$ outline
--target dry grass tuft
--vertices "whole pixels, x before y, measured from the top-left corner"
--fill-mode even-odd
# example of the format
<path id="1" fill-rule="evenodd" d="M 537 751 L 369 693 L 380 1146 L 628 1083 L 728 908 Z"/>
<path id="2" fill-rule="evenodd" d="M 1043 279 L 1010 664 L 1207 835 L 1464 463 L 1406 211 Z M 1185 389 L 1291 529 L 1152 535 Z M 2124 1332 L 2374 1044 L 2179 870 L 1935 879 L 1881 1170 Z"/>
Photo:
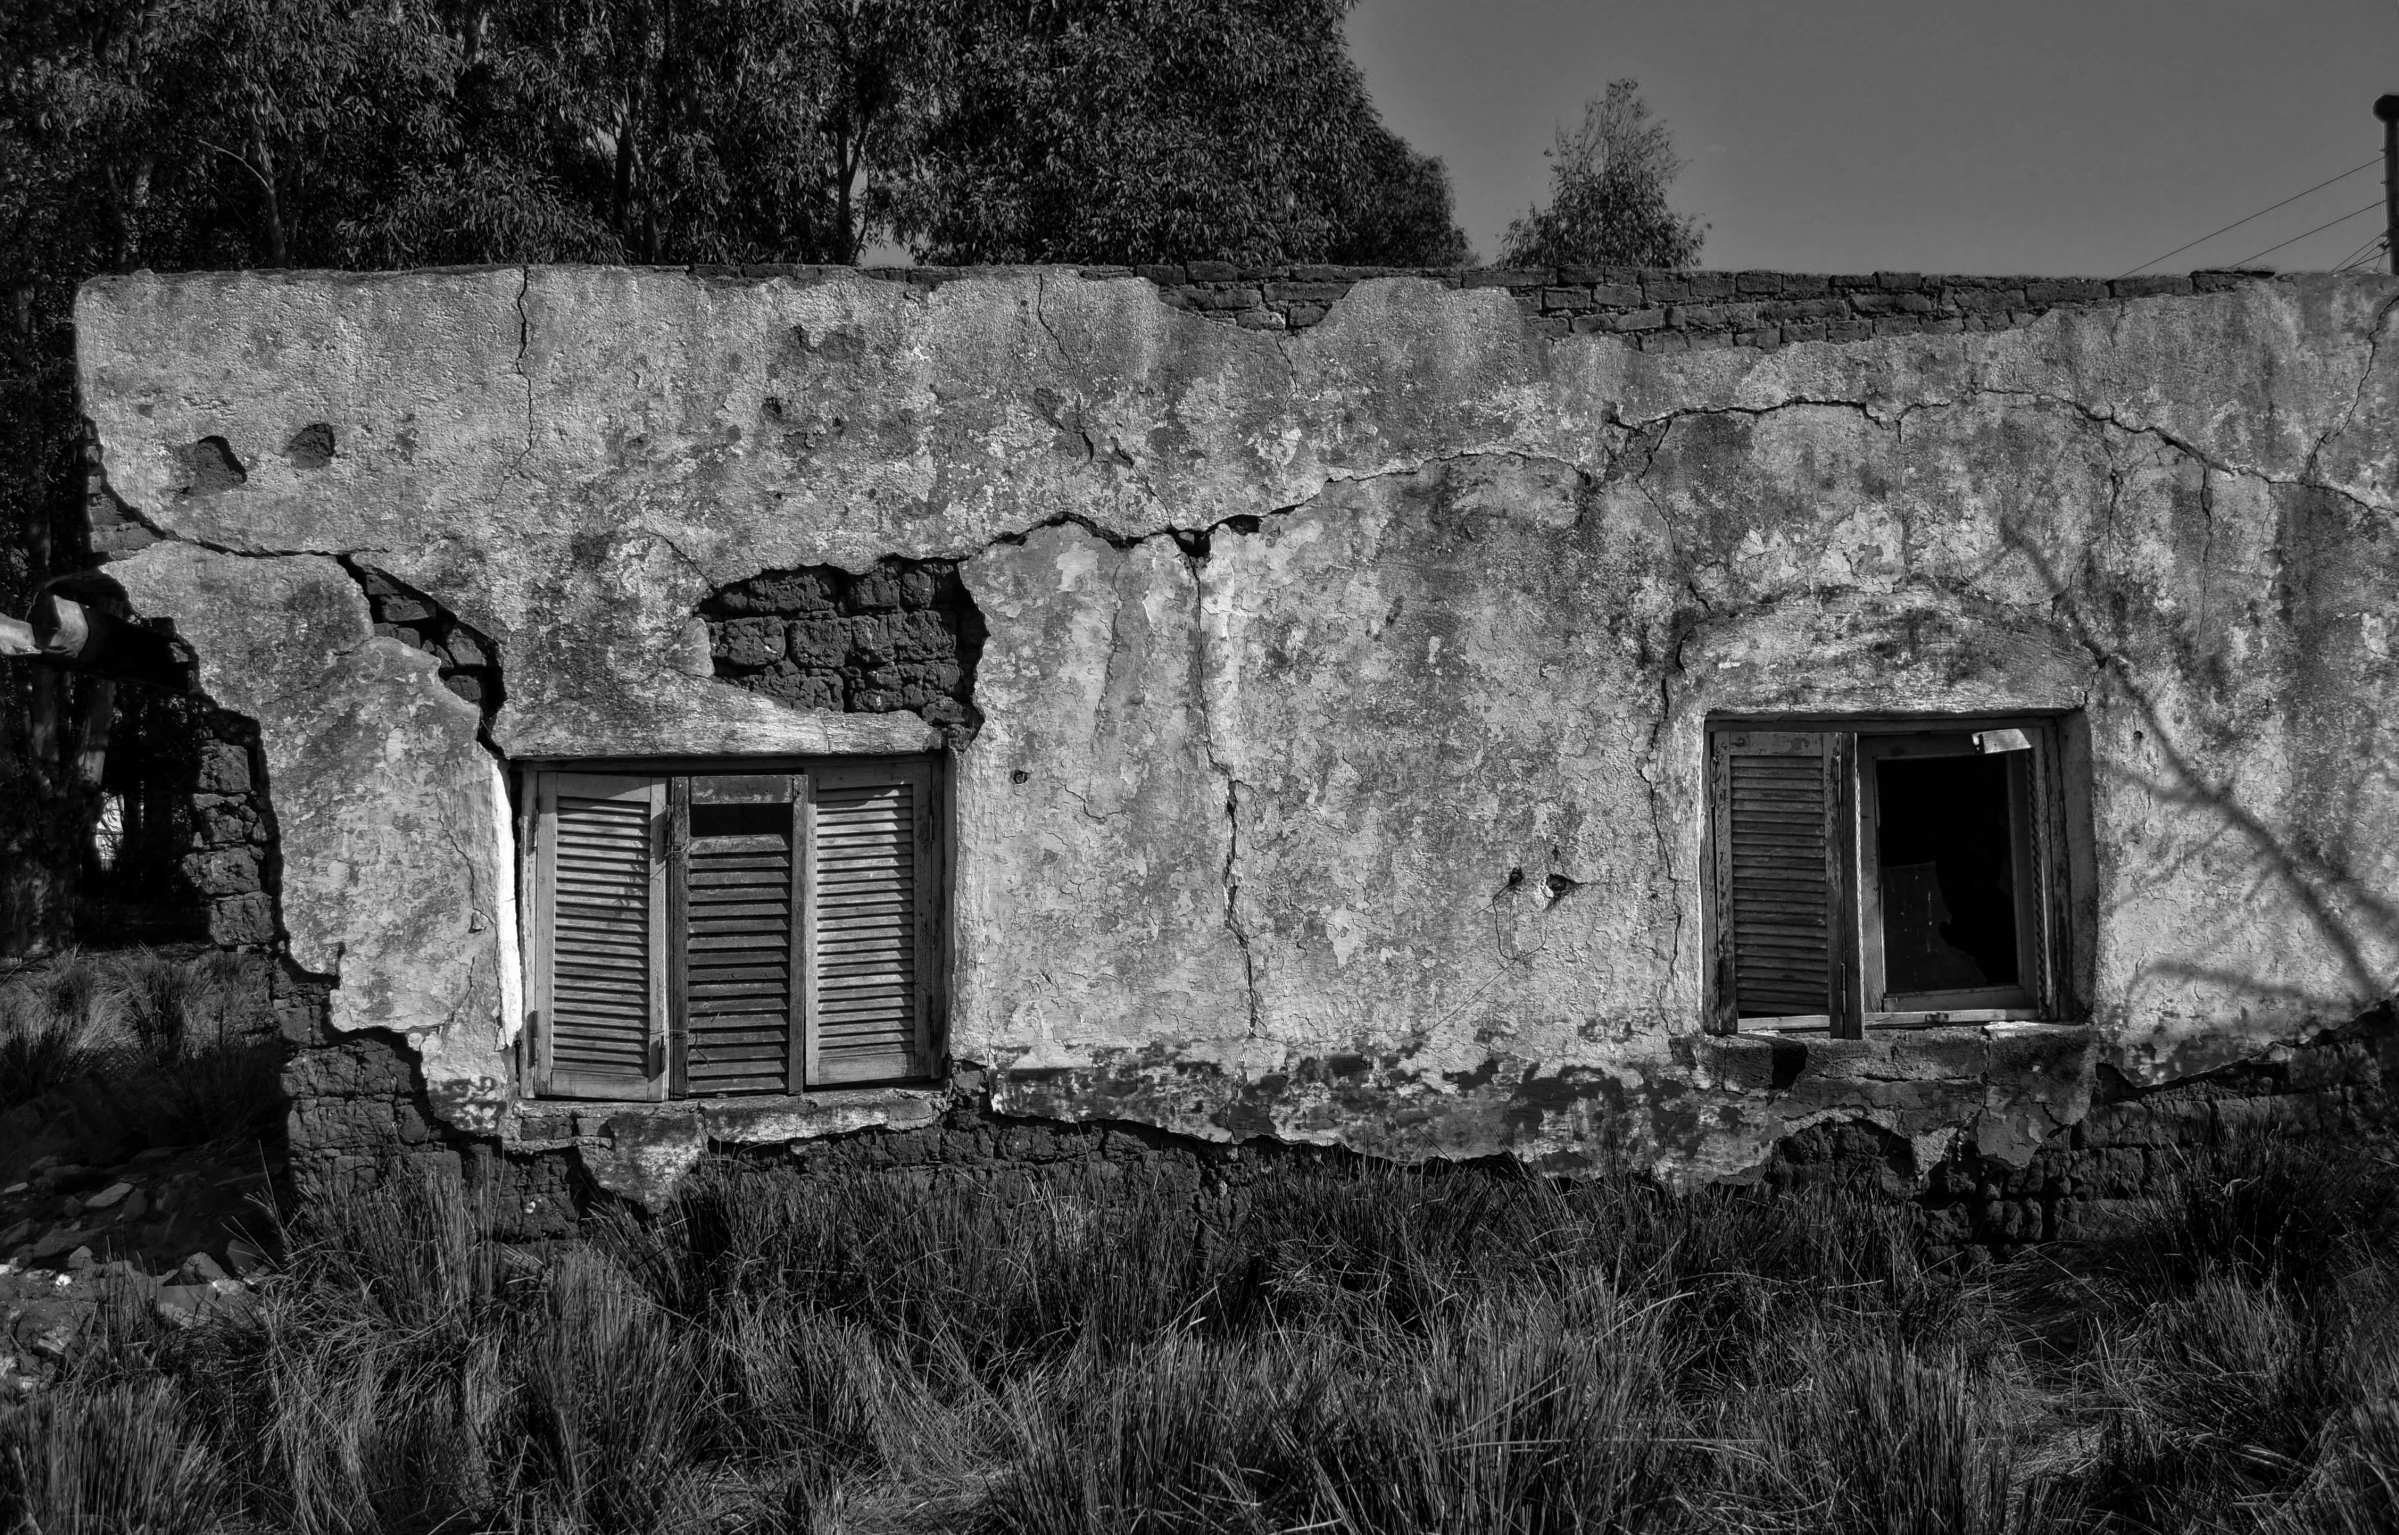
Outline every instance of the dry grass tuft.
<path id="1" fill-rule="evenodd" d="M 1289 1165 L 1238 1189 L 1203 1189 L 1164 1172 L 917 1180 L 711 1162 L 662 1218 L 607 1217 L 578 1242 L 532 1255 L 494 1242 L 489 1212 L 450 1184 L 398 1181 L 295 1232 L 253 1320 L 179 1332 L 128 1309 L 37 1405 L 0 1416 L 0 1469 L 0 1517 L 0 1527 L 323 1532 L 563 1531 L 1430 1532 L 1716 1531 L 2035 1535 L 2066 1531 L 2362 1531 L 2399 1528 L 2399 1285 L 2385 1212 L 2399 1180 L 2353 1154 L 2241 1143 L 2194 1161 L 2144 1229 L 2084 1257 L 1983 1269 L 1928 1261 L 1910 1215 L 1841 1191 L 1669 1193 L 1630 1176 L 1570 1186 L 1483 1172 Z M 2070 1296 L 2078 1329 L 2050 1325 Z"/>

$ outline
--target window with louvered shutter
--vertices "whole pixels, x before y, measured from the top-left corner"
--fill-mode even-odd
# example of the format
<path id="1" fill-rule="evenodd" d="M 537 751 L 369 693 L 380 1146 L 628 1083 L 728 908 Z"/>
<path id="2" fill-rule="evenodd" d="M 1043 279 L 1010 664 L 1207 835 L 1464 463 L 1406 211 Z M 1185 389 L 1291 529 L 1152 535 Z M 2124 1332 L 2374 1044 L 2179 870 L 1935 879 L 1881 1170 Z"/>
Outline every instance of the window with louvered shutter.
<path id="1" fill-rule="evenodd" d="M 785 771 L 691 771 L 667 775 L 537 772 L 527 947 L 535 1092 L 558 1097 L 629 1099 L 796 1093 L 809 1087 L 922 1078 L 938 1066 L 942 818 L 936 765 L 929 759 L 868 759 L 827 763 L 790 762 Z"/>
<path id="2" fill-rule="evenodd" d="M 797 969 L 799 778 L 794 775 L 701 775 L 678 781 L 675 810 L 679 864 L 673 879 L 679 902 L 677 977 L 680 984 L 680 1091 L 697 1096 L 793 1092 L 801 1086 Z"/>
<path id="3" fill-rule="evenodd" d="M 539 779 L 535 858 L 536 944 L 532 996 L 540 1091 L 557 1096 L 623 1099 L 663 1096 L 668 920 L 663 862 L 655 855 L 666 799 L 663 779 L 553 772 Z"/>
<path id="4" fill-rule="evenodd" d="M 1737 1017 L 1814 1017 L 1838 1027 L 1845 1019 L 1853 993 L 1845 983 L 1849 945 L 1844 920 L 1849 824 L 1844 786 L 1847 737 L 1825 732 L 1726 731 L 1713 735 L 1711 768 L 1716 863 L 1717 999 L 1721 1027 Z"/>
<path id="5" fill-rule="evenodd" d="M 2069 794 L 2061 745 L 2074 717 L 1868 718 L 1765 726 L 1713 722 L 1708 728 L 1710 1028 L 1731 1033 L 1748 1020 L 1857 1038 L 1867 1029 L 2065 1017 L 2073 1007 L 2066 935 L 2078 909 L 2069 890 Z"/>
<path id="6" fill-rule="evenodd" d="M 835 1084 L 922 1076 L 932 1071 L 932 1013 L 935 997 L 934 960 L 939 951 L 935 892 L 939 883 L 938 824 L 930 763 L 901 761 L 827 767 L 810 773 L 807 812 L 805 962 L 807 981 L 807 1076 L 811 1083 Z"/>

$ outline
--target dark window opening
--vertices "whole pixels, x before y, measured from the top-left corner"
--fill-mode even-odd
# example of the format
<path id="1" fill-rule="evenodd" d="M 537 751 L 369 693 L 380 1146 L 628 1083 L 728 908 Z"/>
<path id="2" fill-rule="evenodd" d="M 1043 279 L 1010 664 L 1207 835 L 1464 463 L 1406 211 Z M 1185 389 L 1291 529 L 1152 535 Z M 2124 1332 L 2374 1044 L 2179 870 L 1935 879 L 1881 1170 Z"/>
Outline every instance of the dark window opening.
<path id="1" fill-rule="evenodd" d="M 1730 1032 L 1748 1018 L 1854 1036 L 1870 1023 L 1903 1026 L 2052 1016 L 2061 996 L 2054 914 L 2064 864 L 2057 728 L 2045 719 L 2009 721 L 1892 720 L 1711 725 L 1709 730 L 1711 1027 Z"/>
<path id="2" fill-rule="evenodd" d="M 1961 756 L 1878 762 L 1880 869 L 1886 985 L 1893 993 L 1935 992 L 2015 985 L 2019 982 L 2017 908 L 2008 763 L 2004 756 Z"/>
<path id="3" fill-rule="evenodd" d="M 691 836 L 696 840 L 743 836 L 764 836 L 788 840 L 791 818 L 783 805 L 768 803 L 743 803 L 721 804 L 692 803 L 689 810 Z"/>

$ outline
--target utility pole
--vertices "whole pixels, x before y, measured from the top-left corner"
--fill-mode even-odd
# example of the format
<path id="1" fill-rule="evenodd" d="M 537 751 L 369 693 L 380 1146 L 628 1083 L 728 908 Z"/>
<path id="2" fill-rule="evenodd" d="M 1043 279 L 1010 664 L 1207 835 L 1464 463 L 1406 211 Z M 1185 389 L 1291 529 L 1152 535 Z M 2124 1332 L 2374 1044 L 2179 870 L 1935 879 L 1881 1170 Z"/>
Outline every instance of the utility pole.
<path id="1" fill-rule="evenodd" d="M 2385 94 L 2377 99 L 2373 111 L 2384 127 L 2384 145 L 2386 204 L 2386 253 L 2389 271 L 2399 275 L 2399 94 Z"/>

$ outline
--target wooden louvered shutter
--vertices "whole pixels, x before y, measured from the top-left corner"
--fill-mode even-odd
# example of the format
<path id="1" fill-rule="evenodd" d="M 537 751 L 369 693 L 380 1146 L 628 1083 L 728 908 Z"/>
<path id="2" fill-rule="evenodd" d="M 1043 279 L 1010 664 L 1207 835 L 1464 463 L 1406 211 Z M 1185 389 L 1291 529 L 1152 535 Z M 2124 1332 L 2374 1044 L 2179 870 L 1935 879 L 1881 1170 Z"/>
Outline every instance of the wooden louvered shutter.
<path id="1" fill-rule="evenodd" d="M 809 774 L 803 880 L 807 892 L 803 937 L 806 980 L 806 1074 L 810 1086 L 927 1076 L 933 1072 L 939 980 L 940 819 L 929 760 L 847 764 L 816 769 Z"/>
<path id="2" fill-rule="evenodd" d="M 657 778 L 544 772 L 537 783 L 534 1000 L 538 1090 L 551 1095 L 614 1099 L 658 1098 L 664 1095 L 667 920 L 664 860 L 657 855 L 665 802 L 665 782 Z"/>
<path id="3" fill-rule="evenodd" d="M 720 775 L 677 780 L 675 796 L 676 1012 L 679 1023 L 677 1091 L 700 1096 L 799 1091 L 801 1076 L 797 972 L 798 779 L 795 775 Z"/>
<path id="4" fill-rule="evenodd" d="M 1858 1033 L 1854 916 L 1850 895 L 1855 837 L 1849 784 L 1853 737 L 1831 732 L 1723 731 L 1712 736 L 1711 768 L 1716 914 L 1716 1026 L 1728 1031 L 1743 1017 L 1822 1017 L 1840 1034 Z"/>

